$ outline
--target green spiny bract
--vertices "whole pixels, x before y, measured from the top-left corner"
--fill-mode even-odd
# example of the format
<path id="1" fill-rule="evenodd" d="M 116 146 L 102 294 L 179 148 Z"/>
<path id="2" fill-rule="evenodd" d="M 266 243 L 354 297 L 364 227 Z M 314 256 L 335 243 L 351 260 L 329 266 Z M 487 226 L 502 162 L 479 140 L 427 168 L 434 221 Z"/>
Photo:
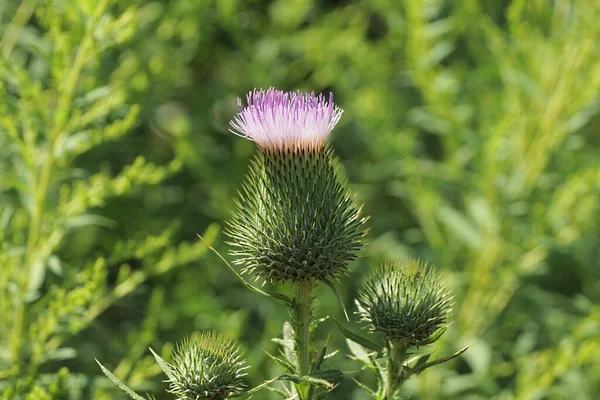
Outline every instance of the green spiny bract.
<path id="1" fill-rule="evenodd" d="M 409 346 L 419 346 L 432 343 L 435 339 L 434 333 L 447 326 L 447 317 L 451 310 L 451 296 L 443 284 L 439 275 L 435 269 L 417 260 L 411 260 L 400 264 L 386 264 L 376 270 L 373 275 L 363 286 L 358 295 L 359 316 L 368 323 L 371 330 L 383 333 L 387 340 L 402 343 Z"/>
<path id="2" fill-rule="evenodd" d="M 233 240 L 231 253 L 238 258 L 236 263 L 244 266 L 244 272 L 253 274 L 270 282 L 297 281 L 336 279 L 347 271 L 347 263 L 353 260 L 362 243 L 364 219 L 360 218 L 360 210 L 336 176 L 333 152 L 328 145 L 321 149 L 301 148 L 292 150 L 262 149 L 250 167 L 250 171 L 237 204 L 237 210 L 227 232 Z"/>
<path id="3" fill-rule="evenodd" d="M 238 346 L 232 341 L 215 332 L 205 332 L 194 334 L 179 345 L 175 352 L 171 366 L 172 376 L 169 380 L 170 384 L 168 391 L 178 396 L 178 400 L 223 400 L 242 395 L 246 387 L 244 380 L 246 367 Z"/>

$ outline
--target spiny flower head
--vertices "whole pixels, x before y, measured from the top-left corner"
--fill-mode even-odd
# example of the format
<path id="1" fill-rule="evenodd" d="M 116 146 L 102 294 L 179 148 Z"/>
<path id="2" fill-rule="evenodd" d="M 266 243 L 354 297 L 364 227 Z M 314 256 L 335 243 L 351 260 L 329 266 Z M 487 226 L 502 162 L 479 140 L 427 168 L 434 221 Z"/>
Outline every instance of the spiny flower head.
<path id="1" fill-rule="evenodd" d="M 232 239 L 231 254 L 237 257 L 236 263 L 244 267 L 243 271 L 272 282 L 336 279 L 346 272 L 348 262 L 354 259 L 362 243 L 364 218 L 360 218 L 360 210 L 337 176 L 333 152 L 325 140 L 341 114 L 341 110 L 334 108 L 332 101 L 326 102 L 322 95 L 287 93 L 270 89 L 252 92 L 248 97 L 249 106 L 241 111 L 232 124 L 246 136 L 257 142 L 260 152 L 252 164 L 227 233 Z"/>
<path id="2" fill-rule="evenodd" d="M 429 344 L 437 339 L 435 333 L 447 326 L 447 321 L 451 308 L 451 296 L 443 284 L 440 276 L 434 268 L 416 260 L 411 260 L 400 264 L 388 264 L 378 267 L 370 279 L 366 281 L 359 293 L 357 302 L 359 307 L 359 315 L 368 323 L 371 330 L 383 333 L 387 340 L 403 343 L 410 346 L 419 346 Z"/>
<path id="3" fill-rule="evenodd" d="M 316 97 L 315 93 L 287 92 L 270 88 L 266 92 L 262 89 L 251 92 L 247 95 L 247 106 L 243 107 L 241 99 L 238 99 L 239 112 L 231 122 L 232 132 L 255 141 L 264 150 L 279 150 L 322 149 L 326 143 L 326 139 L 341 117 L 343 110 L 334 105 L 332 92 L 327 99 L 322 93 Z"/>
<path id="4" fill-rule="evenodd" d="M 242 353 L 237 345 L 220 334 L 212 332 L 196 333 L 187 338 L 176 348 L 171 366 L 172 377 L 170 381 L 169 392 L 175 394 L 179 400 L 223 400 L 243 394 L 246 387 L 243 378 L 246 374 L 245 360 L 242 359 Z"/>

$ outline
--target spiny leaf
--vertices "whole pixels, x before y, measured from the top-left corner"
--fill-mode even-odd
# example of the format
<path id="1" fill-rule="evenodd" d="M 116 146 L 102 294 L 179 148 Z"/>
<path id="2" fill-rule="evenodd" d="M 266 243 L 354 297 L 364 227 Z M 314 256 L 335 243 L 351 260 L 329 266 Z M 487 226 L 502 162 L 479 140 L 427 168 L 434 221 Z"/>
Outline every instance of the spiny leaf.
<path id="1" fill-rule="evenodd" d="M 291 363 L 287 361 L 277 357 L 271 354 L 267 351 L 264 349 L 262 349 L 264 353 L 266 353 L 271 359 L 284 368 L 287 372 L 291 374 L 295 374 L 297 372 L 295 366 L 291 364 Z"/>
<path id="2" fill-rule="evenodd" d="M 350 339 L 346 339 L 347 344 L 350 351 L 355 359 L 366 365 L 370 366 L 371 362 L 370 353 L 362 346 L 354 341 Z"/>
<path id="3" fill-rule="evenodd" d="M 343 377 L 343 373 L 341 370 L 335 369 L 329 369 L 320 371 L 309 375 L 314 378 L 323 379 L 329 381 L 337 382 L 341 381 L 342 377 Z"/>
<path id="4" fill-rule="evenodd" d="M 376 392 L 367 386 L 356 379 L 354 378 L 351 379 L 361 388 L 368 392 L 371 396 L 375 397 L 376 396 Z"/>
<path id="5" fill-rule="evenodd" d="M 422 366 L 426 364 L 429 359 L 431 355 L 431 353 L 429 354 L 427 354 L 420 357 L 412 368 L 414 370 L 419 370 Z"/>
<path id="6" fill-rule="evenodd" d="M 347 312 L 342 298 L 339 292 L 335 286 L 329 279 L 326 279 L 322 281 L 331 289 L 335 296 L 343 311 L 345 317 L 348 322 L 350 321 Z"/>
<path id="7" fill-rule="evenodd" d="M 319 370 L 327 354 L 327 348 L 330 337 L 330 332 L 329 332 L 324 346 L 321 350 L 317 358 L 314 362 L 311 368 L 311 372 L 313 373 Z"/>
<path id="8" fill-rule="evenodd" d="M 146 400 L 137 394 L 115 376 L 107 369 L 96 359 L 95 360 L 98 364 L 103 372 L 109 379 L 114 384 L 127 394 L 131 398 L 135 400 Z"/>
<path id="9" fill-rule="evenodd" d="M 343 326 L 338 320 L 334 318 L 335 321 L 339 328 L 346 337 L 347 338 L 359 344 L 364 347 L 379 353 L 382 351 L 382 347 L 374 342 L 360 335 L 349 330 Z"/>
<path id="10" fill-rule="evenodd" d="M 173 380 L 175 379 L 170 367 L 169 364 L 156 353 L 154 352 L 152 348 L 149 348 L 155 359 L 161 368 L 165 373 L 169 379 L 169 380 Z"/>
<path id="11" fill-rule="evenodd" d="M 307 382 L 316 385 L 322 386 L 326 388 L 330 389 L 334 387 L 334 384 L 331 383 L 324 379 L 308 375 L 304 376 L 300 379 L 304 382 Z"/>
<path id="12" fill-rule="evenodd" d="M 290 375 L 285 374 L 274 378 L 270 379 L 255 387 L 246 392 L 246 396 L 254 393 L 262 389 L 266 388 L 271 384 L 277 381 L 291 381 L 293 380 Z M 274 388 L 269 388 L 272 389 Z"/>
<path id="13" fill-rule="evenodd" d="M 475 342 L 473 342 L 468 345 L 449 356 L 423 364 L 417 369 L 418 368 L 413 368 L 412 370 L 414 374 L 418 374 L 423 371 L 431 367 L 451 360 L 457 357 L 458 357 L 466 351 L 468 350 L 468 348 Z"/>
<path id="14" fill-rule="evenodd" d="M 293 301 L 286 296 L 282 294 L 270 291 L 265 291 L 261 289 L 254 286 L 245 280 L 217 250 L 213 247 L 199 234 L 197 235 L 207 246 L 212 252 L 216 254 L 219 258 L 245 287 L 257 293 L 265 296 L 270 297 L 284 304 L 289 307 L 293 307 Z"/>

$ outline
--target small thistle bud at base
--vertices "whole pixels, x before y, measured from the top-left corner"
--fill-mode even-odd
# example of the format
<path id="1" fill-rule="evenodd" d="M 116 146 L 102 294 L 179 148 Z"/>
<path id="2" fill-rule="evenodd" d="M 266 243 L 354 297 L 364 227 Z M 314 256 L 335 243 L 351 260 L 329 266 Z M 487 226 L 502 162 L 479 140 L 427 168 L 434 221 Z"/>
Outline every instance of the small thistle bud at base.
<path id="1" fill-rule="evenodd" d="M 448 316 L 451 310 L 451 296 L 444 286 L 439 275 L 435 269 L 417 260 L 411 260 L 401 264 L 387 264 L 377 269 L 373 275 L 363 286 L 359 293 L 357 301 L 359 308 L 359 314 L 372 331 L 383 333 L 387 340 L 409 346 L 420 346 L 430 344 L 436 339 L 434 334 L 439 330 L 446 327 Z"/>
<path id="2" fill-rule="evenodd" d="M 232 341 L 215 332 L 205 332 L 194 334 L 184 341 L 176 348 L 171 365 L 172 376 L 169 380 L 170 384 L 168 391 L 177 396 L 179 400 L 223 400 L 243 394 L 246 387 L 244 380 L 246 367 L 238 346 Z"/>

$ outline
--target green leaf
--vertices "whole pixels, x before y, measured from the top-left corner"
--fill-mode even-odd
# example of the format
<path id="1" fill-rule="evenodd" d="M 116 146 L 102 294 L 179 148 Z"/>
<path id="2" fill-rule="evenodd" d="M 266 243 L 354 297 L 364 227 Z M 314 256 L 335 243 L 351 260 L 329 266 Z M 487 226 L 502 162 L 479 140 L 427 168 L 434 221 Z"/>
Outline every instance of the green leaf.
<path id="1" fill-rule="evenodd" d="M 338 320 L 334 318 L 335 321 L 339 328 L 345 336 L 346 338 L 351 340 L 370 350 L 375 351 L 379 353 L 382 351 L 382 347 L 369 339 L 365 338 L 360 335 L 349 330 L 342 326 Z"/>
<path id="2" fill-rule="evenodd" d="M 317 358 L 313 364 L 311 370 L 312 373 L 317 372 L 320 368 L 325 358 L 327 348 L 326 346 L 321 349 Z"/>
<path id="3" fill-rule="evenodd" d="M 451 355 L 443 358 L 426 363 L 422 364 L 419 368 L 412 368 L 412 372 L 415 374 L 418 374 L 423 371 L 433 366 L 444 363 L 453 359 L 459 356 L 465 352 L 474 342 L 473 342 Z"/>
<path id="4" fill-rule="evenodd" d="M 257 293 L 265 296 L 270 297 L 279 302 L 291 308 L 293 307 L 293 303 L 291 299 L 286 296 L 282 294 L 270 291 L 265 291 L 252 285 L 243 278 L 224 257 L 213 247 L 199 234 L 197 235 L 207 246 L 212 252 L 216 254 L 219 259 L 220 259 L 245 287 Z"/>
<path id="5" fill-rule="evenodd" d="M 443 326 L 438 329 L 428 338 L 427 343 L 429 344 L 433 343 L 439 339 L 447 330 L 449 326 L 450 325 L 445 325 L 447 326 Z"/>
<path id="6" fill-rule="evenodd" d="M 100 215 L 92 214 L 84 214 L 69 218 L 65 223 L 65 226 L 70 229 L 78 228 L 88 226 L 97 226 L 112 229 L 116 227 L 118 223 L 111 219 Z"/>
<path id="7" fill-rule="evenodd" d="M 301 378 L 302 381 L 305 382 L 315 385 L 322 386 L 328 389 L 332 389 L 335 385 L 331 383 L 324 379 L 317 377 L 309 375 L 306 375 Z"/>
<path id="8" fill-rule="evenodd" d="M 329 332 L 324 346 L 320 352 L 317 358 L 313 364 L 312 365 L 311 369 L 311 373 L 316 373 L 314 372 L 320 371 L 319 370 L 327 355 L 327 350 L 328 344 L 330 337 L 330 332 Z"/>
<path id="9" fill-rule="evenodd" d="M 289 373 L 291 374 L 295 374 L 297 372 L 295 366 L 293 365 L 289 362 L 273 355 L 271 354 L 267 351 L 263 349 L 263 352 L 266 353 L 269 357 L 283 368 Z"/>
<path id="10" fill-rule="evenodd" d="M 372 389 L 367 386 L 356 379 L 354 378 L 352 378 L 352 379 L 358 386 L 366 391 L 372 396 L 376 396 L 376 392 Z"/>
<path id="11" fill-rule="evenodd" d="M 414 370 L 418 370 L 424 365 L 425 365 L 431 356 L 431 353 L 430 353 L 420 357 L 412 368 Z"/>
<path id="12" fill-rule="evenodd" d="M 482 236 L 476 227 L 469 220 L 469 219 L 459 212 L 448 206 L 441 206 L 438 211 L 438 219 L 452 232 L 454 236 L 469 248 L 475 250 L 479 250 L 482 245 Z"/>
<path id="13" fill-rule="evenodd" d="M 95 359 L 105 375 L 109 378 L 109 380 L 127 394 L 131 398 L 135 400 L 146 400 L 137 394 L 116 377 L 107 369 L 96 359 Z"/>
<path id="14" fill-rule="evenodd" d="M 331 289 L 335 296 L 343 311 L 345 317 L 348 322 L 350 321 L 347 312 L 342 298 L 339 292 L 335 286 L 330 280 L 324 278 L 323 282 Z"/>
<path id="15" fill-rule="evenodd" d="M 161 368 L 165 373 L 169 379 L 171 381 L 175 379 L 173 373 L 172 373 L 170 365 L 156 353 L 154 352 L 152 348 L 149 348 L 155 359 Z"/>
<path id="16" fill-rule="evenodd" d="M 268 388 L 269 385 L 277 381 L 292 381 L 298 383 L 300 382 L 299 377 L 285 374 L 268 380 L 244 393 L 243 395 L 250 395 L 256 392 L 265 388 L 272 389 L 274 388 Z"/>
<path id="17" fill-rule="evenodd" d="M 371 365 L 371 361 L 370 354 L 364 347 L 350 339 L 346 339 L 347 345 L 354 358 L 362 363 L 366 365 Z"/>
<path id="18" fill-rule="evenodd" d="M 343 376 L 344 375 L 342 371 L 337 369 L 329 369 L 320 371 L 317 372 L 309 375 L 311 377 L 319 379 L 323 379 L 331 383 L 332 382 L 339 382 L 342 380 Z"/>
<path id="19" fill-rule="evenodd" d="M 69 347 L 63 347 L 50 351 L 47 355 L 47 360 L 62 361 L 75 358 L 77 355 L 77 351 L 75 348 Z"/>

